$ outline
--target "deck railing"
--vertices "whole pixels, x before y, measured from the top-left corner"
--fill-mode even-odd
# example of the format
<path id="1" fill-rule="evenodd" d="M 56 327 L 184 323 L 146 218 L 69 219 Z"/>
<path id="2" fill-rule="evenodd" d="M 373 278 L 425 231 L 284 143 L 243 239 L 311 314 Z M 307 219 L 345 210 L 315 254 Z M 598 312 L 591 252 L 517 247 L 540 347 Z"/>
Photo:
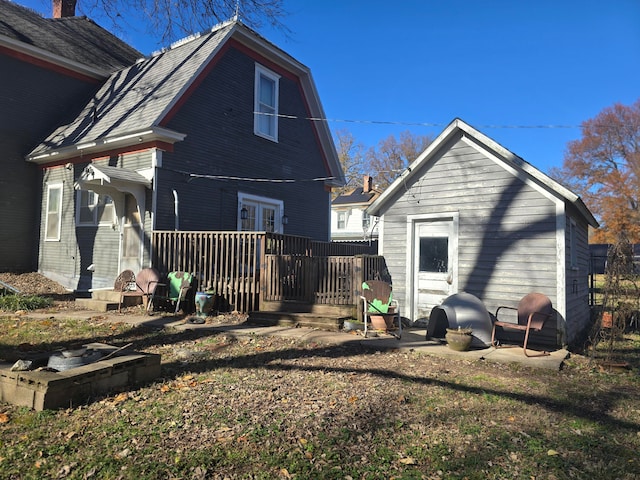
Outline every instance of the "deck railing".
<path id="1" fill-rule="evenodd" d="M 233 309 L 245 313 L 258 309 L 260 300 L 283 301 L 298 301 L 344 305 L 354 301 L 358 285 L 366 278 L 382 278 L 388 274 L 382 258 L 375 255 L 353 256 L 370 253 L 371 248 L 378 248 L 367 244 L 332 243 L 312 241 L 308 238 L 263 232 L 216 232 L 154 231 L 152 239 L 152 265 L 162 273 L 173 271 L 187 271 L 195 274 L 198 289 L 211 289 L 217 292 L 220 310 Z"/>
<path id="2" fill-rule="evenodd" d="M 295 301 L 313 304 L 356 305 L 360 297 L 362 281 L 378 279 L 390 280 L 383 257 L 370 255 L 344 256 L 327 256 L 315 257 L 288 255 L 265 255 L 261 281 L 261 299 L 265 301 Z"/>

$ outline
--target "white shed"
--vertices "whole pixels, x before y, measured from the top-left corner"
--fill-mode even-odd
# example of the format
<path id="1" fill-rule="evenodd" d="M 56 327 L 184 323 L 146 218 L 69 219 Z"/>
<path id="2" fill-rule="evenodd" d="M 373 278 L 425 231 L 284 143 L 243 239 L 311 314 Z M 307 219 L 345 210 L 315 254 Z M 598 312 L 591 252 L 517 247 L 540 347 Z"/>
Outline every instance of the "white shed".
<path id="1" fill-rule="evenodd" d="M 556 312 L 556 322 L 548 322 L 541 338 L 543 343 L 566 344 L 576 340 L 589 325 L 588 281 L 589 267 L 588 226 L 597 227 L 598 223 L 579 197 L 488 137 L 459 119 L 455 119 L 382 195 L 366 211 L 380 217 L 379 227 L 380 254 L 384 256 L 393 280 L 394 296 L 399 301 L 403 315 L 412 322 L 423 322 L 428 319 L 432 308 L 452 294 L 467 292 L 479 297 L 491 314 L 501 305 L 517 306 L 518 301 L 527 293 L 540 292 L 550 297 Z"/>

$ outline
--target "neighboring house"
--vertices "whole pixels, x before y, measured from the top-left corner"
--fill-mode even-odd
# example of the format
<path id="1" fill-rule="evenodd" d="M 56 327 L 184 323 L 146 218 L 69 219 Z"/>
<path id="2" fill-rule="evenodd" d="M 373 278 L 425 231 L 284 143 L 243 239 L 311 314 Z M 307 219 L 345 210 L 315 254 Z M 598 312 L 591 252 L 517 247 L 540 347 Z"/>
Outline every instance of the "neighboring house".
<path id="1" fill-rule="evenodd" d="M 415 322 L 428 320 L 431 310 L 449 295 L 464 291 L 477 296 L 492 314 L 500 304 L 515 306 L 524 295 L 537 290 L 550 298 L 557 313 L 557 326 L 553 322 L 544 333 L 548 342 L 562 344 L 576 340 L 589 325 L 588 279 L 589 263 L 588 226 L 597 227 L 597 222 L 579 197 L 494 141 L 457 118 L 436 139 L 368 209 L 369 214 L 380 216 L 380 254 L 384 256 L 393 280 L 394 296 L 400 303 L 402 315 Z"/>
<path id="2" fill-rule="evenodd" d="M 28 154 L 27 160 L 42 167 L 42 211 L 38 270 L 72 289 L 85 290 L 112 286 L 117 274 L 124 269 L 136 271 L 150 264 L 150 235 L 153 230 L 243 230 L 281 232 L 327 241 L 330 234 L 330 189 L 345 183 L 327 122 L 311 120 L 325 116 L 309 69 L 235 19 L 181 41 L 111 75 L 75 118 L 62 124 Z"/>
<path id="3" fill-rule="evenodd" d="M 373 203 L 381 194 L 379 190 L 373 187 L 373 178 L 367 175 L 364 177 L 363 186 L 351 190 L 344 194 L 338 196 L 331 202 L 331 241 L 366 241 L 378 239 L 377 218 L 369 216 L 365 211 L 367 207 Z"/>
<path id="4" fill-rule="evenodd" d="M 58 125 L 72 120 L 111 73 L 133 63 L 141 54 L 85 17 L 59 18 L 46 19 L 35 12 L 5 0 L 0 0 L 0 101 L 0 163 L 2 172 L 0 179 L 0 271 L 32 271 L 37 267 L 40 191 L 39 170 L 36 165 L 24 161 L 25 156 Z"/>

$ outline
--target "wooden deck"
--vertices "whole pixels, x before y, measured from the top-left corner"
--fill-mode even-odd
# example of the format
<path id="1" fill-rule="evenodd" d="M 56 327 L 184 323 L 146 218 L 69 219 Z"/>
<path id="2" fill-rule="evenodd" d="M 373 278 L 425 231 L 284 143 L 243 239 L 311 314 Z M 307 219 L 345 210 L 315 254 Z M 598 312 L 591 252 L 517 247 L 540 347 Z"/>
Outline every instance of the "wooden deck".
<path id="1" fill-rule="evenodd" d="M 152 240 L 152 265 L 162 273 L 173 271 L 185 271 L 193 273 L 197 281 L 196 290 L 211 290 L 216 291 L 219 311 L 233 310 L 244 313 L 260 310 L 273 311 L 278 304 L 283 312 L 298 313 L 294 310 L 312 310 L 311 305 L 340 306 L 339 312 L 343 317 L 356 313 L 362 281 L 369 279 L 379 279 L 390 280 L 383 257 L 371 254 L 372 247 L 366 244 L 332 243 L 313 241 L 307 238 L 262 232 L 203 232 L 155 231 Z"/>

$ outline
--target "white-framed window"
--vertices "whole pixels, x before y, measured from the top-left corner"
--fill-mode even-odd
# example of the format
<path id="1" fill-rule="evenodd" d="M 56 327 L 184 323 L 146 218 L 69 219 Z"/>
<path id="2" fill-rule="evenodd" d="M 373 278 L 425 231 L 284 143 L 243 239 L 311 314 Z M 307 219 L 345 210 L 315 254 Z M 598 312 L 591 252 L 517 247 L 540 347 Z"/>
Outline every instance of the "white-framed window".
<path id="1" fill-rule="evenodd" d="M 63 185 L 61 184 L 51 184 L 47 185 L 47 195 L 45 235 L 45 241 L 59 241 L 61 234 L 62 198 L 63 200 Z"/>
<path id="2" fill-rule="evenodd" d="M 343 230 L 346 228 L 347 220 L 347 212 L 345 211 L 340 211 L 338 212 L 337 213 L 337 229 L 339 230 Z"/>
<path id="3" fill-rule="evenodd" d="M 367 232 L 369 229 L 371 225 L 371 220 L 370 216 L 367 212 L 363 212 L 362 217 L 362 225 L 363 231 Z"/>
<path id="4" fill-rule="evenodd" d="M 113 225 L 115 222 L 115 209 L 113 201 L 111 197 L 107 195 L 100 195 L 90 190 L 78 190 L 76 199 L 77 203 L 76 214 L 76 225 L 81 226 Z"/>
<path id="5" fill-rule="evenodd" d="M 273 72 L 256 63 L 255 70 L 254 119 L 254 134 L 278 142 L 278 109 L 279 87 L 279 76 Z"/>
<path id="6" fill-rule="evenodd" d="M 569 244 L 570 266 L 572 268 L 578 268 L 577 251 L 577 238 L 576 222 L 572 219 L 570 219 L 569 226 Z"/>
<path id="7" fill-rule="evenodd" d="M 282 220 L 284 213 L 284 206 L 283 201 L 274 199 L 247 194 L 239 192 L 238 197 L 239 212 L 238 215 L 238 229 L 241 231 L 262 231 L 279 233 L 283 233 L 283 225 Z"/>

